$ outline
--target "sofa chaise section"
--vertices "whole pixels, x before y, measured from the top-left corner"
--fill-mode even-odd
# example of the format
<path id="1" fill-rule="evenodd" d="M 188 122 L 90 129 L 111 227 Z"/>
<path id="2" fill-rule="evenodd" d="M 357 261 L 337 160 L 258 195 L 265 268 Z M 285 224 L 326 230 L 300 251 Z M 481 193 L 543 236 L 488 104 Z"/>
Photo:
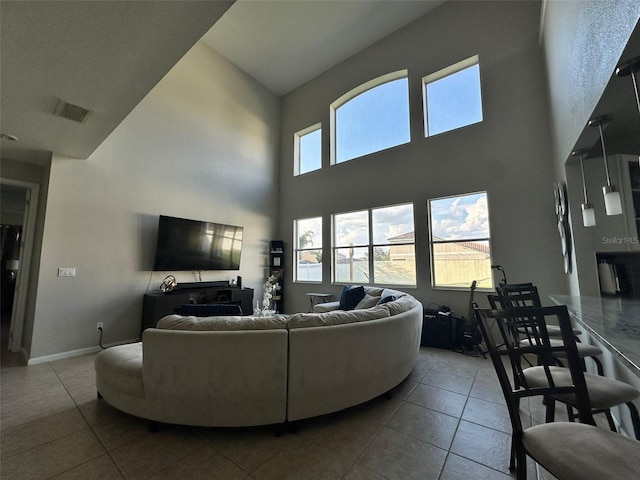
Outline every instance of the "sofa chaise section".
<path id="1" fill-rule="evenodd" d="M 125 412 L 157 422 L 187 425 L 233 427 L 283 423 L 286 417 L 288 336 L 284 319 L 273 317 L 212 317 L 200 319 L 173 315 L 159 321 L 158 328 L 145 329 L 141 343 L 112 347 L 100 353 L 95 362 L 97 388 L 100 395 L 111 405 Z"/>

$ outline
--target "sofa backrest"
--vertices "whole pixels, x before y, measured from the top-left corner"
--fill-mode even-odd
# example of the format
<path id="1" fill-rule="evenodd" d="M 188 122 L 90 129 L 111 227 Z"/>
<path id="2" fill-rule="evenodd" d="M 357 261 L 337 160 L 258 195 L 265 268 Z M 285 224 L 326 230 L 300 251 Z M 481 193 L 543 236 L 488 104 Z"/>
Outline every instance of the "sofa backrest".
<path id="1" fill-rule="evenodd" d="M 389 317 L 389 310 L 383 305 L 366 309 L 346 311 L 340 310 L 335 310 L 324 313 L 300 313 L 290 316 L 287 321 L 287 325 L 289 329 L 336 325 L 361 322 L 382 318 Z"/>
<path id="2" fill-rule="evenodd" d="M 184 316 L 173 314 L 162 318 L 158 322 L 156 328 L 166 330 L 212 331 L 264 330 L 271 330 L 286 329 L 286 321 L 285 317 L 275 315 L 275 316 L 260 317 L 256 316 L 218 316 L 206 317 Z"/>
<path id="3" fill-rule="evenodd" d="M 284 422 L 286 414 L 288 343 L 288 332 L 284 329 L 241 331 L 191 331 L 150 328 L 143 331 L 143 375 L 147 405 L 146 418 L 185 425 L 216 426 L 236 426 L 263 425 Z"/>

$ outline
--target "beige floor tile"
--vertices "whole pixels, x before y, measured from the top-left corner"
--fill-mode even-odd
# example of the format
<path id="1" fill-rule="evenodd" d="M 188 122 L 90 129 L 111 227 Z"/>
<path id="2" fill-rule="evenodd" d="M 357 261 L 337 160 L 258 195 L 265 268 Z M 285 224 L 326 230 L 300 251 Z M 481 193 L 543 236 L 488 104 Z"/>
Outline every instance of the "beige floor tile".
<path id="1" fill-rule="evenodd" d="M 472 378 L 474 378 L 479 367 L 477 358 L 454 352 L 454 356 L 447 356 L 437 361 L 432 370 L 440 371 L 461 376 L 466 376 Z"/>
<path id="2" fill-rule="evenodd" d="M 107 450 L 111 451 L 136 439 L 141 436 L 149 434 L 148 421 L 134 416 L 122 413 L 118 413 L 105 421 L 92 426 L 95 433 Z"/>
<path id="3" fill-rule="evenodd" d="M 196 433 L 200 436 L 210 445 L 217 449 L 247 472 L 252 472 L 295 439 L 295 436 L 284 434 L 278 437 L 275 436 L 273 426 L 261 427 L 237 428 L 236 429 L 224 428 L 196 428 Z"/>
<path id="4" fill-rule="evenodd" d="M 4 430 L 14 428 L 21 425 L 39 420 L 75 407 L 74 402 L 59 382 L 56 384 L 43 385 L 39 388 L 34 388 L 24 392 L 23 396 L 10 400 L 4 397 L 6 390 L 3 389 L 3 400 L 0 413 L 0 429 Z"/>
<path id="5" fill-rule="evenodd" d="M 509 472 L 508 468 L 510 455 L 511 435 L 486 427 L 465 421 L 461 421 L 456 432 L 450 451 L 455 454 L 459 455 L 475 462 L 506 474 Z"/>
<path id="6" fill-rule="evenodd" d="M 204 441 L 189 429 L 184 427 L 175 427 L 163 426 L 160 430 L 139 437 L 134 441 L 112 450 L 110 454 L 118 467 L 128 480 L 136 480 L 145 479 L 152 475 L 161 471 L 170 465 L 204 445 Z"/>
<path id="7" fill-rule="evenodd" d="M 445 461 L 447 451 L 421 441 L 412 437 L 388 428 L 384 428 L 367 448 L 356 463 L 390 480 L 424 480 L 437 479 Z"/>
<path id="8" fill-rule="evenodd" d="M 485 379 L 476 379 L 469 394 L 470 397 L 478 398 L 487 401 L 500 404 L 505 405 L 504 397 L 499 385 L 496 381 L 489 381 Z"/>
<path id="9" fill-rule="evenodd" d="M 449 391 L 419 383 L 407 399 L 408 402 L 415 404 L 443 413 L 456 417 L 460 417 L 462 413 L 468 396 L 459 394 Z"/>
<path id="10" fill-rule="evenodd" d="M 78 399 L 75 403 L 82 414 L 90 425 L 96 425 L 128 414 L 126 414 L 109 405 L 107 401 L 103 399 L 97 399 L 96 389 L 92 388 L 86 391 L 82 399 Z"/>
<path id="11" fill-rule="evenodd" d="M 126 480 L 113 461 L 109 455 L 105 454 L 98 457 L 52 478 L 51 480 Z"/>
<path id="12" fill-rule="evenodd" d="M 61 365 L 56 362 L 52 364 L 52 368 L 67 391 L 71 394 L 91 388 L 95 389 L 95 372 L 93 364 L 94 355 L 89 356 L 75 357 L 72 359 L 66 359 L 68 363 Z M 82 359 L 82 361 L 77 360 L 73 363 L 68 360 Z"/>
<path id="13" fill-rule="evenodd" d="M 11 457 L 2 462 L 0 477 L 13 480 L 48 478 L 67 471 L 105 453 L 104 449 L 91 430 L 87 428 Z"/>
<path id="14" fill-rule="evenodd" d="M 342 480 L 386 480 L 385 478 L 359 465 L 354 464 L 345 475 Z"/>
<path id="15" fill-rule="evenodd" d="M 511 423 L 507 407 L 504 405 L 494 403 L 475 398 L 469 398 L 466 404 L 462 417 L 463 420 L 478 424 L 501 431 L 505 433 L 510 434 L 512 430 Z"/>
<path id="16" fill-rule="evenodd" d="M 440 480 L 467 480 L 471 479 L 476 480 L 508 480 L 513 477 L 509 475 L 489 468 L 485 466 L 454 454 L 449 454 L 441 475 Z"/>
<path id="17" fill-rule="evenodd" d="M 220 453 L 208 446 L 204 446 L 178 460 L 163 470 L 150 477 L 150 480 L 198 480 L 209 479 L 232 480 L 240 480 L 247 477 L 247 473 Z"/>
<path id="18" fill-rule="evenodd" d="M 323 447 L 297 438 L 297 439 L 286 446 L 254 472 L 251 474 L 258 480 L 340 480 L 354 462 Z"/>
<path id="19" fill-rule="evenodd" d="M 2 446 L 0 453 L 3 460 L 38 446 L 48 443 L 52 441 L 88 427 L 87 423 L 84 418 L 76 408 L 72 408 L 62 412 L 10 429 L 6 429 L 2 430 L 0 445 Z"/>
<path id="20" fill-rule="evenodd" d="M 356 412 L 352 415 L 346 414 L 329 416 L 319 419 L 312 419 L 302 424 L 298 435 L 315 444 L 320 445 L 334 452 L 342 455 L 352 460 L 356 460 L 364 450 L 373 440 L 382 427 L 381 423 L 358 417 Z"/>
<path id="21" fill-rule="evenodd" d="M 473 384 L 474 378 L 467 375 L 461 375 L 438 369 L 433 369 L 422 378 L 421 383 L 433 386 L 461 394 L 468 395 Z"/>
<path id="22" fill-rule="evenodd" d="M 408 403 L 404 403 L 386 425 L 389 428 L 403 433 L 440 448 L 445 449 L 449 448 L 454 437 L 455 432 L 459 422 L 458 418 L 447 415 L 443 413 Z"/>

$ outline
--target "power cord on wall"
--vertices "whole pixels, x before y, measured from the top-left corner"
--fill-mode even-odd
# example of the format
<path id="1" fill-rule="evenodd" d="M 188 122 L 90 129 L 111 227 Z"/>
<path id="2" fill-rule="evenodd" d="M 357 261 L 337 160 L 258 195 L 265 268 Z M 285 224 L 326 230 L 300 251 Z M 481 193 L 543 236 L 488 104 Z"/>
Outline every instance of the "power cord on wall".
<path id="1" fill-rule="evenodd" d="M 102 345 L 103 332 L 103 328 L 102 327 L 98 327 L 98 329 L 100 333 L 99 342 L 99 346 L 102 348 L 100 349 L 105 349 L 107 348 Z"/>

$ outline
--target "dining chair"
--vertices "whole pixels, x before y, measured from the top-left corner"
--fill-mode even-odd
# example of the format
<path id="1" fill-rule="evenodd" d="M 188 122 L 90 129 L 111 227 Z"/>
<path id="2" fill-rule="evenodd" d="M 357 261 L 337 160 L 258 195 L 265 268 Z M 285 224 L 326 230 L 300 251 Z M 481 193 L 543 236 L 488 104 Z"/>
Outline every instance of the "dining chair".
<path id="1" fill-rule="evenodd" d="M 518 298 L 522 295 L 531 295 L 532 303 L 536 306 L 542 306 L 537 286 L 530 282 L 525 283 L 509 284 L 501 283 L 496 288 L 496 294 L 503 296 L 511 296 L 515 297 L 512 303 L 512 307 L 523 306 L 527 306 L 530 304 L 521 304 Z M 549 325 L 548 332 L 551 337 L 559 337 L 560 333 L 558 327 L 555 325 Z M 574 335 L 579 342 L 578 336 L 583 332 L 578 329 L 573 328 Z"/>
<path id="2" fill-rule="evenodd" d="M 475 314 L 498 378 L 508 410 L 512 426 L 512 464 L 518 480 L 527 480 L 527 455 L 560 480 L 625 480 L 638 479 L 638 459 L 640 455 L 640 442 L 616 433 L 595 426 L 587 377 L 581 367 L 569 315 L 565 306 L 523 307 L 503 309 L 476 309 Z M 522 399 L 536 396 L 566 400 L 571 399 L 580 422 L 560 422 L 546 423 L 524 428 L 521 417 L 520 404 Z M 561 332 L 562 343 L 552 346 L 547 330 L 547 320 L 555 320 Z M 522 361 L 524 356 L 533 356 L 539 360 L 539 365 L 532 367 L 523 367 L 526 363 Z M 556 357 L 561 351 L 567 360 L 567 367 L 556 367 Z M 521 343 L 522 327 L 530 333 L 531 343 Z M 537 372 L 544 381 L 534 381 L 528 371 Z"/>
<path id="3" fill-rule="evenodd" d="M 598 369 L 598 374 L 584 373 L 590 395 L 593 414 L 604 413 L 611 431 L 618 432 L 610 408 L 625 404 L 628 408 L 635 437 L 640 440 L 640 418 L 637 408 L 633 402 L 640 396 L 640 391 L 624 382 L 610 378 L 604 375 L 601 362 L 597 359 L 596 355 L 602 353 L 600 349 L 591 345 L 575 342 L 575 334 L 574 341 L 581 368 L 584 372 L 584 359 L 588 357 L 595 361 Z M 550 396 L 545 398 L 546 414 L 546 420 L 551 423 L 555 418 L 555 405 L 557 400 L 567 406 L 567 414 L 570 420 L 574 420 L 575 399 L 570 396 L 558 398 Z M 565 350 L 561 348 L 564 342 L 564 338 L 551 338 L 546 331 L 551 326 L 547 325 L 545 330 L 550 345 L 558 348 L 555 352 L 553 358 L 556 366 L 563 367 L 570 362 Z M 532 344 L 535 340 L 535 333 L 525 326 L 520 326 L 518 332 L 519 342 L 523 347 Z M 489 295 L 488 299 L 492 308 L 510 308 L 510 300 L 514 296 L 495 296 Z M 540 385 L 544 384 L 545 379 L 538 368 L 524 370 L 524 374 L 533 384 Z M 554 374 L 560 378 L 566 377 L 567 373 L 566 369 L 559 368 Z M 533 363 L 541 359 L 526 358 L 528 366 L 533 367 Z M 533 307 L 521 307 L 525 309 Z"/>
<path id="4" fill-rule="evenodd" d="M 541 302 L 536 287 L 531 286 L 531 288 L 519 290 L 500 290 L 506 294 L 494 295 L 488 295 L 487 297 L 492 309 L 501 309 L 519 307 L 542 307 Z M 582 359 L 589 358 L 593 360 L 598 374 L 604 377 L 604 371 L 602 363 L 598 357 L 603 353 L 599 347 L 577 341 L 578 356 Z M 560 338 L 560 331 L 558 325 L 547 325 L 547 331 L 552 343 L 558 343 L 562 341 Z M 574 328 L 572 329 L 575 340 L 581 332 Z M 558 359 L 562 358 L 563 352 L 558 352 Z M 521 333 L 526 337 L 526 331 L 521 328 Z M 525 337 L 522 341 L 527 341 Z M 585 370 L 587 366 L 582 366 Z"/>

